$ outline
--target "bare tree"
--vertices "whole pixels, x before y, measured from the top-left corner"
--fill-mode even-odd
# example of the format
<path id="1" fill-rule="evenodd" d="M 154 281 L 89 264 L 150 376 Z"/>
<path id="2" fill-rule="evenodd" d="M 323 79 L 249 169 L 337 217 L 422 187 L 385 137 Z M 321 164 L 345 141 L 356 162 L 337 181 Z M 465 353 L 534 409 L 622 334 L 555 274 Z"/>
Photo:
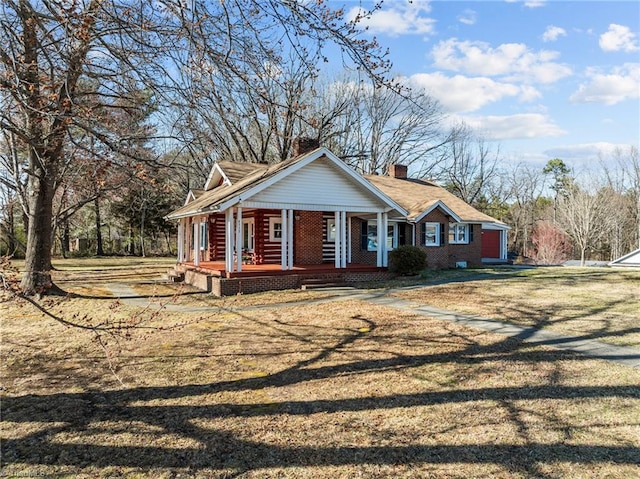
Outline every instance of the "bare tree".
<path id="1" fill-rule="evenodd" d="M 529 256 L 532 231 L 537 220 L 542 218 L 545 205 L 542 197 L 545 187 L 545 179 L 542 172 L 525 164 L 521 163 L 508 172 L 506 179 L 508 187 L 508 197 L 511 205 L 509 214 L 506 219 L 508 224 L 512 225 L 511 236 L 511 249 L 520 252 L 525 256 Z"/>
<path id="2" fill-rule="evenodd" d="M 478 135 L 467 125 L 463 123 L 453 128 L 450 141 L 442 153 L 437 178 L 453 193 L 468 203 L 474 205 L 485 195 L 487 186 L 497 174 L 497 167 L 500 154 L 499 147 L 494 151 L 489 143 L 482 137 Z"/>
<path id="3" fill-rule="evenodd" d="M 588 252 L 599 242 L 607 240 L 611 234 L 611 228 L 612 216 L 615 210 L 615 203 L 610 200 L 611 190 L 592 178 L 582 185 L 574 184 L 565 189 L 565 193 L 558 198 L 558 222 L 572 239 L 575 246 L 579 252 L 581 265 L 584 266 Z"/>
<path id="4" fill-rule="evenodd" d="M 449 139 L 442 131 L 443 114 L 437 101 L 424 93 L 413 91 L 405 88 L 398 90 L 349 79 L 334 83 L 325 94 L 334 106 L 318 125 L 317 137 L 331 139 L 332 150 L 358 171 L 364 174 L 386 174 L 390 165 L 401 164 L 408 166 L 415 165 L 423 171 L 428 170 L 437 151 L 445 145 Z"/>
<path id="5" fill-rule="evenodd" d="M 115 151 L 122 158 L 140 162 L 139 139 L 149 135 L 148 131 L 134 131 L 119 122 L 105 122 L 106 112 L 115 110 L 131 115 L 148 104 L 148 99 L 141 105 L 139 94 L 145 89 L 152 91 L 156 101 L 184 105 L 185 91 L 200 87 L 193 72 L 210 72 L 239 78 L 247 86 L 255 79 L 246 65 L 272 62 L 278 65 L 280 53 L 286 48 L 305 58 L 305 45 L 337 42 L 348 59 L 383 83 L 381 74 L 389 67 L 377 44 L 357 38 L 357 24 L 343 22 L 343 11 L 333 11 L 321 2 L 300 2 L 259 0 L 214 2 L 195 0 L 187 4 L 177 0 L 87 0 L 76 2 L 53 0 L 4 0 L 0 7 L 0 127 L 11 133 L 21 145 L 21 163 L 14 171 L 16 181 L 26 181 L 27 195 L 22 199 L 28 222 L 25 271 L 21 286 L 26 295 L 54 290 L 50 275 L 52 238 L 53 202 L 64 176 L 66 154 L 75 137 L 88 135 L 102 146 L 97 151 Z"/>
<path id="6" fill-rule="evenodd" d="M 599 158 L 607 179 L 607 184 L 616 195 L 615 199 L 618 205 L 615 212 L 616 221 L 614 225 L 615 231 L 613 235 L 611 247 L 611 259 L 617 258 L 636 248 L 640 248 L 640 160 L 637 147 L 629 145 L 628 149 L 616 149 L 611 158 Z"/>

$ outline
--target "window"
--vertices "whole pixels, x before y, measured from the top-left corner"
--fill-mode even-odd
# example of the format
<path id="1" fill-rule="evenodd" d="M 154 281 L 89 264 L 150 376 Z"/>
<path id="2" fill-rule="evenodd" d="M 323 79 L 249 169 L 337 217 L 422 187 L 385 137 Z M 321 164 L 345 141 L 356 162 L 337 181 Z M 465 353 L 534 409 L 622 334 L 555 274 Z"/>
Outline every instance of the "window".
<path id="1" fill-rule="evenodd" d="M 366 224 L 366 247 L 367 251 L 377 251 L 377 245 L 378 241 L 377 234 L 377 221 L 368 221 Z M 386 240 L 387 250 L 392 250 L 398 246 L 398 227 L 397 223 L 389 223 L 387 229 L 387 236 Z"/>
<path id="2" fill-rule="evenodd" d="M 252 218 L 243 220 L 243 249 L 249 251 L 254 251 L 254 219 Z"/>
<path id="3" fill-rule="evenodd" d="M 282 221 L 280 217 L 269 217 L 269 240 L 272 242 L 282 242 Z"/>
<path id="4" fill-rule="evenodd" d="M 425 223 L 425 233 L 424 244 L 427 246 L 440 246 L 440 223 Z"/>
<path id="5" fill-rule="evenodd" d="M 468 231 L 468 224 L 456 223 L 449 223 L 449 244 L 465 244 L 469 242 Z"/>
<path id="6" fill-rule="evenodd" d="M 199 243 L 200 241 L 199 248 L 200 250 L 206 250 L 208 243 L 207 233 L 208 233 L 207 223 L 193 223 L 192 238 L 192 244 L 194 250 L 198 249 L 198 246 L 196 242 L 196 238 L 197 228 L 200 227 L 199 234 Z"/>
<path id="7" fill-rule="evenodd" d="M 335 242 L 336 238 L 336 226 L 335 219 L 331 218 L 327 218 L 327 241 L 330 242 Z"/>

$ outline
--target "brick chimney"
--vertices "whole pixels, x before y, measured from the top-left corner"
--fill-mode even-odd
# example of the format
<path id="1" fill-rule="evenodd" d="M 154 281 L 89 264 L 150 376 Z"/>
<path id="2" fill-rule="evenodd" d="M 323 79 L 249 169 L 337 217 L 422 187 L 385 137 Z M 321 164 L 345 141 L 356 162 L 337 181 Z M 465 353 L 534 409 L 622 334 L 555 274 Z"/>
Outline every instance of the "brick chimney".
<path id="1" fill-rule="evenodd" d="M 293 146 L 293 156 L 296 157 L 304 154 L 316 149 L 320 147 L 319 140 L 307 137 L 298 137 L 294 139 Z"/>
<path id="2" fill-rule="evenodd" d="M 389 166 L 389 176 L 396 178 L 402 179 L 406 179 L 407 177 L 407 165 L 394 164 Z"/>

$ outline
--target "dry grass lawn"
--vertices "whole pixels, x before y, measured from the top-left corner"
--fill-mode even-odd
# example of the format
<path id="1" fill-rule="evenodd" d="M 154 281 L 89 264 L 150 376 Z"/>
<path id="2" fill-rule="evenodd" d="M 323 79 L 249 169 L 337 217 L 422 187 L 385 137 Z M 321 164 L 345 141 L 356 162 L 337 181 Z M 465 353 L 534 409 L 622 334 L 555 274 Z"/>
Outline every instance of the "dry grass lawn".
<path id="1" fill-rule="evenodd" d="M 620 345 L 640 347 L 640 269 L 575 268 L 550 267 L 522 270 L 515 274 L 505 275 L 496 270 L 480 280 L 455 283 L 396 293 L 399 297 L 442 308 L 507 321 L 521 325 L 545 328 L 572 335 Z"/>
<path id="2" fill-rule="evenodd" d="M 172 305 L 184 303 L 187 311 L 146 309 L 115 301 L 100 285 L 99 273 L 88 297 L 44 300 L 40 310 L 29 302 L 4 295 L 0 299 L 2 376 L 1 421 L 2 476 L 169 478 L 177 477 L 228 478 L 545 478 L 632 478 L 640 475 L 640 371 L 542 347 L 348 298 L 326 302 L 329 292 L 288 292 L 217 299 L 194 293 L 173 301 L 168 286 L 154 285 L 145 277 L 137 285 L 124 267 L 110 270 L 108 281 L 124 281 L 146 294 L 155 288 Z M 101 336 L 102 346 L 92 331 L 66 326 L 52 317 L 87 324 L 136 320 L 137 327 L 117 337 Z M 58 271 L 58 282 L 69 290 L 80 286 L 80 276 L 88 289 L 92 265 L 80 272 Z M 207 304 L 207 311 L 189 312 L 192 306 Z M 295 304 L 302 299 L 324 301 Z"/>

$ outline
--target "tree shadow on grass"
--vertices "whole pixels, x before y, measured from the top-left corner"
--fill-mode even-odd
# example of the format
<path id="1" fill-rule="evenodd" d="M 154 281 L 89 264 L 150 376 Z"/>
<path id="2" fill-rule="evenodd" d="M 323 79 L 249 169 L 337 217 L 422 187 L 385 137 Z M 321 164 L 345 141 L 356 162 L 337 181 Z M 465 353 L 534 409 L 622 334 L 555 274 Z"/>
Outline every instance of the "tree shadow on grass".
<path id="1" fill-rule="evenodd" d="M 523 348 L 520 340 L 508 338 L 485 346 L 470 339 L 459 351 L 428 354 L 413 354 L 409 351 L 389 357 L 322 364 L 331 354 L 348 349 L 378 327 L 374 321 L 356 317 L 367 326 L 356 330 L 344 330 L 333 344 L 320 348 L 308 358 L 269 376 L 172 387 L 143 387 L 109 391 L 4 397 L 2 401 L 2 421 L 39 425 L 36 431 L 2 441 L 2 465 L 23 464 L 79 468 L 127 467 L 145 470 L 161 468 L 189 468 L 194 471 L 206 469 L 238 473 L 267 468 L 417 464 L 493 464 L 512 472 L 545 478 L 538 465 L 559 462 L 582 464 L 605 463 L 626 466 L 640 465 L 640 449 L 634 444 L 568 444 L 562 441 L 543 442 L 530 438 L 520 418 L 525 412 L 519 404 L 549 400 L 640 399 L 640 388 L 633 386 L 571 386 L 552 384 L 515 387 L 462 387 L 441 391 L 427 391 L 379 396 L 364 391 L 358 397 L 241 403 L 228 401 L 209 404 L 212 394 L 284 388 L 312 381 L 330 380 L 349 375 L 409 370 L 422 366 L 452 364 L 460 367 L 497 359 L 533 364 L 580 359 L 573 355 L 557 351 Z M 262 419 L 371 411 L 397 410 L 455 404 L 470 405 L 489 401 L 508 405 L 510 420 L 521 436 L 508 443 L 495 444 L 488 440 L 478 444 L 441 443 L 430 445 L 424 443 L 383 445 L 291 445 L 244 438 L 209 423 L 238 418 L 248 421 L 254 418 Z M 122 433 L 121 427 L 130 430 L 138 439 L 127 444 L 115 445 L 94 438 Z M 153 439 L 167 435 L 183 438 L 189 445 L 171 447 Z M 189 398 L 197 404 L 179 404 L 179 398 Z M 380 336 L 378 347 L 383 347 L 385 338 Z M 571 427 L 556 419 L 560 428 Z M 282 320 L 276 327 L 287 327 Z"/>

